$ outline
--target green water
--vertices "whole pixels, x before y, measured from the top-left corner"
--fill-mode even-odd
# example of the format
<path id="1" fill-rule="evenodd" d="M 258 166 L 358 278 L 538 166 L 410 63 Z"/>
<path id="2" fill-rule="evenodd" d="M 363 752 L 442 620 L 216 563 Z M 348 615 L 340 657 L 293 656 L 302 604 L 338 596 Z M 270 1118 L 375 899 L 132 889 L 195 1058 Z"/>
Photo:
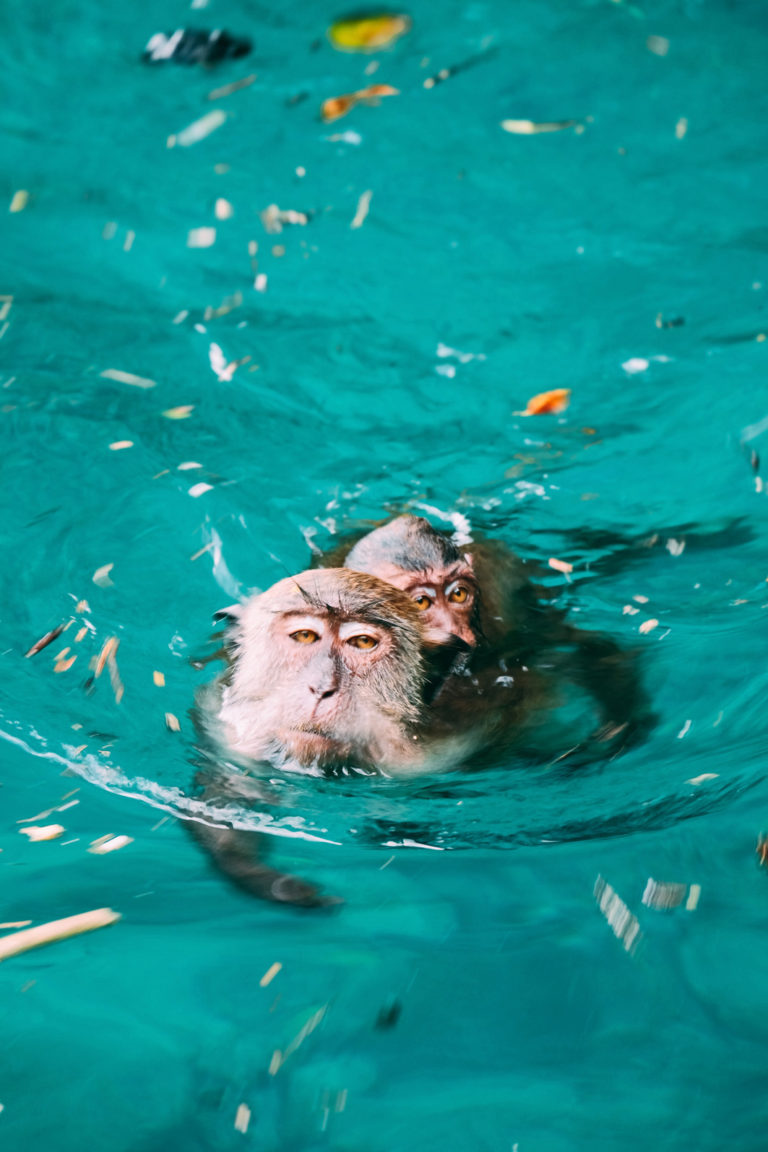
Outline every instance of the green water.
<path id="1" fill-rule="evenodd" d="M 339 10 L 311 3 L 93 6 L 9 2 L 1 16 L 0 295 L 0 384 L 3 677 L 0 701 L 0 922 L 45 921 L 108 905 L 123 916 L 115 926 L 0 963 L 0 1148 L 115 1152 L 507 1149 L 522 1152 L 640 1149 L 758 1152 L 766 1146 L 764 923 L 768 881 L 753 849 L 768 820 L 765 693 L 766 527 L 759 455 L 768 453 L 766 160 L 765 5 L 720 0 L 414 3 L 412 32 L 393 49 L 369 58 L 333 52 L 323 33 Z M 275 861 L 345 898 L 338 913 L 309 915 L 251 901 L 223 885 L 172 817 L 187 804 L 193 740 L 189 712 L 215 609 L 304 565 L 350 524 L 407 506 L 428 511 L 437 525 L 484 530 L 539 563 L 554 555 L 575 564 L 571 581 L 552 571 L 551 590 L 575 621 L 639 650 L 658 723 L 647 742 L 616 760 L 572 776 L 519 764 L 433 786 L 380 780 L 278 780 L 281 808 L 271 819 Z M 253 36 L 253 55 L 210 71 L 138 64 L 149 35 L 185 24 Z M 319 103 L 375 81 L 400 93 L 325 126 Z M 563 416 L 519 417 L 531 394 L 565 386 L 573 395 Z M 123 699 L 105 672 L 87 692 L 89 662 L 114 635 Z M 167 148 L 167 138 L 217 108 L 227 119 L 197 144 Z M 686 885 L 683 903 L 667 912 L 642 903 L 649 879 Z M 580 128 L 525 136 L 502 132 L 502 119 L 577 120 Z M 259 216 L 271 203 L 309 218 L 269 235 Z M 52 842 L 31 843 L 19 831 L 32 816 L 67 829 Z M 76 623 L 42 654 L 22 659 L 33 640 L 73 615 Z M 133 841 L 107 856 L 86 849 L 109 832 Z M 209 91 L 255 73 L 251 85 L 211 102 Z M 188 247 L 189 230 L 214 227 L 212 247 Z M 424 78 L 470 60 L 444 83 L 424 89 Z M 111 369 L 155 382 L 145 388 L 102 374 Z M 350 227 L 365 192 L 370 210 L 359 228 Z M 251 1111 L 246 1133 L 234 1128 L 240 1104 Z M 30 194 L 23 211 L 6 211 L 19 190 Z M 53 671 L 65 646 L 76 663 Z M 235 211 L 217 220 L 217 199 Z"/>

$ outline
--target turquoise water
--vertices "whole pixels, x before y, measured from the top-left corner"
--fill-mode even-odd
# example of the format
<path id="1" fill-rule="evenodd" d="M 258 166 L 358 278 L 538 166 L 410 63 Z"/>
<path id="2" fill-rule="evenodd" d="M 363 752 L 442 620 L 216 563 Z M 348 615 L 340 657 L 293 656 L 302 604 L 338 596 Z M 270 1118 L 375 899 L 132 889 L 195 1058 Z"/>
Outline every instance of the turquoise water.
<path id="1" fill-rule="evenodd" d="M 392 50 L 369 58 L 335 53 L 323 38 L 335 7 L 217 2 L 198 12 L 165 3 L 81 8 L 9 0 L 2 19 L 2 198 L 29 192 L 23 211 L 2 212 L 0 358 L 2 621 L 0 921 L 45 921 L 108 905 L 123 915 L 116 926 L 2 962 L 1 1147 L 222 1150 L 463 1150 L 764 1149 L 766 877 L 753 850 L 768 821 L 765 694 L 766 528 L 759 455 L 768 453 L 766 186 L 766 10 L 757 2 L 413 3 L 414 30 Z M 502 538 L 532 562 L 558 556 L 575 564 L 571 581 L 552 571 L 551 590 L 575 621 L 639 650 L 658 723 L 645 745 L 579 776 L 524 765 L 429 786 L 370 780 L 277 782 L 282 807 L 272 817 L 275 861 L 346 899 L 340 912 L 313 916 L 254 902 L 223 885 L 171 816 L 185 807 L 193 742 L 189 712 L 214 610 L 303 566 L 347 526 L 405 506 Z M 141 67 L 136 60 L 150 34 L 186 23 L 253 36 L 254 54 L 211 71 Z M 317 119 L 321 100 L 372 82 L 393 84 L 401 93 L 327 126 Z M 89 663 L 109 636 L 119 637 L 120 704 L 106 672 L 86 691 Z M 573 389 L 563 416 L 519 417 L 530 395 L 557 386 Z M 500 130 L 502 119 L 577 120 L 583 129 L 520 136 Z M 167 139 L 217 107 L 227 119 L 197 144 L 167 148 Z M 682 904 L 666 911 L 642 903 L 649 879 L 686 885 Z M 259 216 L 270 204 L 308 214 L 308 222 L 268 235 Z M 59 840 L 29 843 L 18 822 L 78 801 L 35 822 L 65 825 Z M 73 615 L 76 623 L 35 659 L 22 659 L 33 640 Z M 90 842 L 109 833 L 133 837 L 122 850 L 95 856 Z M 252 85 L 210 102 L 209 91 L 255 72 Z M 471 59 L 474 64 L 428 90 L 423 78 Z M 187 247 L 189 230 L 213 227 L 212 247 Z M 155 382 L 146 388 L 101 374 L 111 369 Z M 371 209 L 359 228 L 349 227 L 367 191 Z M 246 1133 L 234 1128 L 240 1104 L 251 1110 Z M 63 647 L 76 663 L 53 671 Z M 185 420 L 162 414 L 193 405 Z M 235 211 L 217 220 L 219 198 Z"/>

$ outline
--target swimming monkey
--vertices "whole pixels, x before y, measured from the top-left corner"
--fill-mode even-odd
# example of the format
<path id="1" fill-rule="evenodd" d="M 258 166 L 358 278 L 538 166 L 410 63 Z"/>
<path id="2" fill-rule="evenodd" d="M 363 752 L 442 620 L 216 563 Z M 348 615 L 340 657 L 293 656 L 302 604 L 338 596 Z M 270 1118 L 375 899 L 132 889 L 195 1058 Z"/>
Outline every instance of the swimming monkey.
<path id="1" fill-rule="evenodd" d="M 419 607 L 404 592 L 370 575 L 345 569 L 319 569 L 282 580 L 235 611 L 228 639 L 229 669 L 215 681 L 197 695 L 196 724 L 212 764 L 196 778 L 204 799 L 214 808 L 245 798 L 269 803 L 257 775 L 248 775 L 247 767 L 262 764 L 326 770 L 344 768 L 406 776 L 457 764 L 467 753 L 469 734 L 430 724 L 424 705 L 427 641 Z M 264 837 L 251 831 L 189 820 L 188 831 L 208 851 L 217 867 L 236 885 L 256 896 L 306 906 L 333 902 L 307 882 L 267 867 L 262 858 Z M 483 737 L 479 726 L 471 734 L 479 742 Z"/>
<path id="2" fill-rule="evenodd" d="M 528 672 L 546 661 L 550 671 L 561 672 L 584 687 L 598 706 L 601 722 L 589 743 L 615 753 L 647 728 L 651 719 L 631 655 L 606 636 L 570 625 L 562 611 L 547 603 L 529 578 L 524 562 L 501 542 L 482 538 L 460 547 L 423 518 L 405 514 L 361 537 L 344 556 L 342 547 L 333 552 L 334 561 L 385 580 L 409 595 L 422 615 L 432 641 L 464 649 L 465 655 L 444 664 L 432 684 L 431 704 L 435 717 L 452 709 L 472 695 L 484 697 L 482 705 L 488 714 L 504 708 L 503 696 L 514 677 L 507 674 L 515 669 Z M 501 728 L 510 734 L 510 725 L 502 721 Z"/>

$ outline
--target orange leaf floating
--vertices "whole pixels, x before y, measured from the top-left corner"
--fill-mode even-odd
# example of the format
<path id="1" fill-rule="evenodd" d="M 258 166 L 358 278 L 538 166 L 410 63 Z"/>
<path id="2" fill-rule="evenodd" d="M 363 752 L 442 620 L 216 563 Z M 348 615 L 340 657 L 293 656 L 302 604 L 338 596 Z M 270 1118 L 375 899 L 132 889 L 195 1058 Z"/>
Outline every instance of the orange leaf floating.
<path id="1" fill-rule="evenodd" d="M 326 123 L 331 122 L 344 116 L 356 105 L 360 103 L 375 106 L 379 104 L 381 97 L 399 94 L 399 90 L 389 85 L 383 84 L 375 84 L 352 93 L 330 98 L 324 101 L 321 107 L 321 116 Z"/>
<path id="2" fill-rule="evenodd" d="M 388 13 L 373 13 L 362 17 L 339 20 L 328 29 L 328 37 L 334 47 L 343 51 L 373 52 L 388 47 L 411 29 L 411 19 L 404 15 Z"/>
<path id="3" fill-rule="evenodd" d="M 571 389 L 554 389 L 537 394 L 529 399 L 524 415 L 555 414 L 565 411 L 570 404 Z"/>

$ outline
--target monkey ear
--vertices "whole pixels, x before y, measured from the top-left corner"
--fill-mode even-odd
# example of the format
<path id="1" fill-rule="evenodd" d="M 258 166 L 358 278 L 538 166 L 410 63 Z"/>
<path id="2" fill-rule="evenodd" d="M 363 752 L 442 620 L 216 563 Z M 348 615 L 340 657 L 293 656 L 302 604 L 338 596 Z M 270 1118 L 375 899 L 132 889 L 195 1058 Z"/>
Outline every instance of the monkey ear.
<path id="1" fill-rule="evenodd" d="M 213 621 L 218 622 L 225 620 L 232 623 L 240 619 L 244 605 L 237 603 L 216 611 L 213 615 Z"/>

